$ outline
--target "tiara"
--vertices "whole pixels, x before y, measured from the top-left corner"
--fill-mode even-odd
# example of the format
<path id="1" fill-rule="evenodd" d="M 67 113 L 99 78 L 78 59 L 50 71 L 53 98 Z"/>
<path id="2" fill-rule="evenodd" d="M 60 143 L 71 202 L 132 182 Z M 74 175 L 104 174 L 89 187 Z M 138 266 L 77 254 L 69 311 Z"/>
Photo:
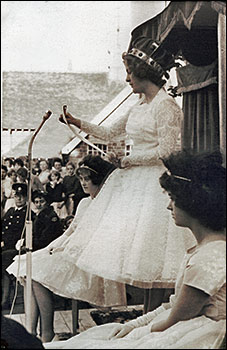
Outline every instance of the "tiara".
<path id="1" fill-rule="evenodd" d="M 193 181 L 191 179 L 183 177 L 176 175 L 171 174 L 171 173 L 168 169 L 166 172 L 168 175 L 173 177 L 179 179 L 190 182 Z"/>
<path id="2" fill-rule="evenodd" d="M 166 73 L 164 71 L 163 69 L 160 64 L 159 64 L 152 58 L 147 55 L 147 54 L 140 50 L 136 48 L 133 48 L 129 50 L 127 54 L 134 56 L 142 60 L 147 64 L 154 68 L 156 70 L 162 75 Z M 158 44 L 154 43 L 153 42 L 153 46 L 155 46 L 157 50 L 158 46 L 159 48 Z"/>
<path id="3" fill-rule="evenodd" d="M 78 171 L 80 168 L 84 168 L 89 170 L 97 174 L 98 174 L 98 172 L 88 166 L 87 166 L 83 164 L 79 166 Z"/>

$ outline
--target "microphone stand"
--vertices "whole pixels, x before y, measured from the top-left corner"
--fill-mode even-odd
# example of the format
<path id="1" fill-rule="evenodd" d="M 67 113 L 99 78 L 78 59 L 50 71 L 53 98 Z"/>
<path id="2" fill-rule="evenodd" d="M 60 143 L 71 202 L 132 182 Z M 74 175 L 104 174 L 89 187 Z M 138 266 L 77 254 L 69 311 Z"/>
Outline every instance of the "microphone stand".
<path id="1" fill-rule="evenodd" d="M 32 185 L 31 187 L 32 164 L 32 146 L 35 138 L 45 122 L 51 115 L 52 113 L 49 109 L 45 114 L 41 123 L 31 138 L 28 148 L 28 205 L 28 217 L 26 221 L 26 296 L 25 311 L 26 325 L 27 331 L 31 333 L 31 307 L 32 287 L 32 234 L 32 230 L 31 207 L 31 192 Z"/>

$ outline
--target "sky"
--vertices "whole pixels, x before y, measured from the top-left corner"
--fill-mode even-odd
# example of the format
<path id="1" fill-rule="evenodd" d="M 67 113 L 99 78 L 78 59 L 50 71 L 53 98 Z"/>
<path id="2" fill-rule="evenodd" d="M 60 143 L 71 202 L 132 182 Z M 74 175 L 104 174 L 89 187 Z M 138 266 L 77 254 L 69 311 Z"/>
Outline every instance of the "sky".
<path id="1" fill-rule="evenodd" d="M 2 71 L 67 71 L 71 65 L 72 71 L 81 72 L 91 72 L 107 71 L 111 61 L 111 53 L 114 48 L 113 46 L 116 40 L 116 31 L 119 23 L 119 13 L 127 19 L 127 15 L 130 4 L 130 1 L 1 1 L 1 27 L 2 43 L 1 45 Z M 130 38 L 130 22 L 127 25 L 127 37 Z"/>

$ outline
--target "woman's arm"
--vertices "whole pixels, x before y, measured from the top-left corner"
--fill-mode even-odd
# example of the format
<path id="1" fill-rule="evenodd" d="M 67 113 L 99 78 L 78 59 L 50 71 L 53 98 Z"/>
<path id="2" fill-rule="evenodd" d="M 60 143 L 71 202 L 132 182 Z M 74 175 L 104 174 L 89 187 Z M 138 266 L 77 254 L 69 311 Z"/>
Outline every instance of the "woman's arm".
<path id="1" fill-rule="evenodd" d="M 168 328 L 180 321 L 187 320 L 191 319 L 200 315 L 202 309 L 209 298 L 209 295 L 201 290 L 184 284 L 182 287 L 174 305 L 167 319 L 156 323 L 153 323 L 151 327 L 151 332 L 156 332 L 163 331 Z"/>
<path id="2" fill-rule="evenodd" d="M 73 125 L 79 128 L 88 134 L 94 135 L 93 136 L 104 140 L 111 141 L 114 137 L 115 136 L 123 134 L 125 132 L 126 122 L 127 122 L 130 110 L 125 114 L 125 115 L 119 118 L 116 122 L 111 125 L 111 127 L 106 127 L 88 122 L 84 120 L 73 117 L 70 113 L 67 113 L 66 116 L 68 123 Z M 60 116 L 59 120 L 64 123 L 65 123 L 63 117 L 64 116 Z"/>

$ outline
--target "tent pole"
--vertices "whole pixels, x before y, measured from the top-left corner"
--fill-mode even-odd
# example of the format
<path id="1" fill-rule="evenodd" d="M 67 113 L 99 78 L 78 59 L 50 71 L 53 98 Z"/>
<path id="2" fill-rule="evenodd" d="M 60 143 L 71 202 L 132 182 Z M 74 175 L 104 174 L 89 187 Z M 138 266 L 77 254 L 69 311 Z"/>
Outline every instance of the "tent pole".
<path id="1" fill-rule="evenodd" d="M 220 120 L 219 124 L 220 130 L 220 149 L 223 155 L 224 163 L 226 167 L 226 16 L 220 13 L 218 15 L 218 79 L 219 83 L 218 87 L 219 105 L 219 116 Z"/>
<path id="2" fill-rule="evenodd" d="M 32 164 L 32 146 L 35 138 L 38 133 L 47 119 L 51 116 L 52 112 L 51 111 L 47 111 L 43 118 L 42 122 L 32 137 L 29 143 L 28 150 L 28 217 L 26 221 L 26 288 L 26 295 L 25 318 L 27 331 L 31 333 L 31 308 L 32 286 L 32 231 L 31 208 L 31 186 Z"/>

